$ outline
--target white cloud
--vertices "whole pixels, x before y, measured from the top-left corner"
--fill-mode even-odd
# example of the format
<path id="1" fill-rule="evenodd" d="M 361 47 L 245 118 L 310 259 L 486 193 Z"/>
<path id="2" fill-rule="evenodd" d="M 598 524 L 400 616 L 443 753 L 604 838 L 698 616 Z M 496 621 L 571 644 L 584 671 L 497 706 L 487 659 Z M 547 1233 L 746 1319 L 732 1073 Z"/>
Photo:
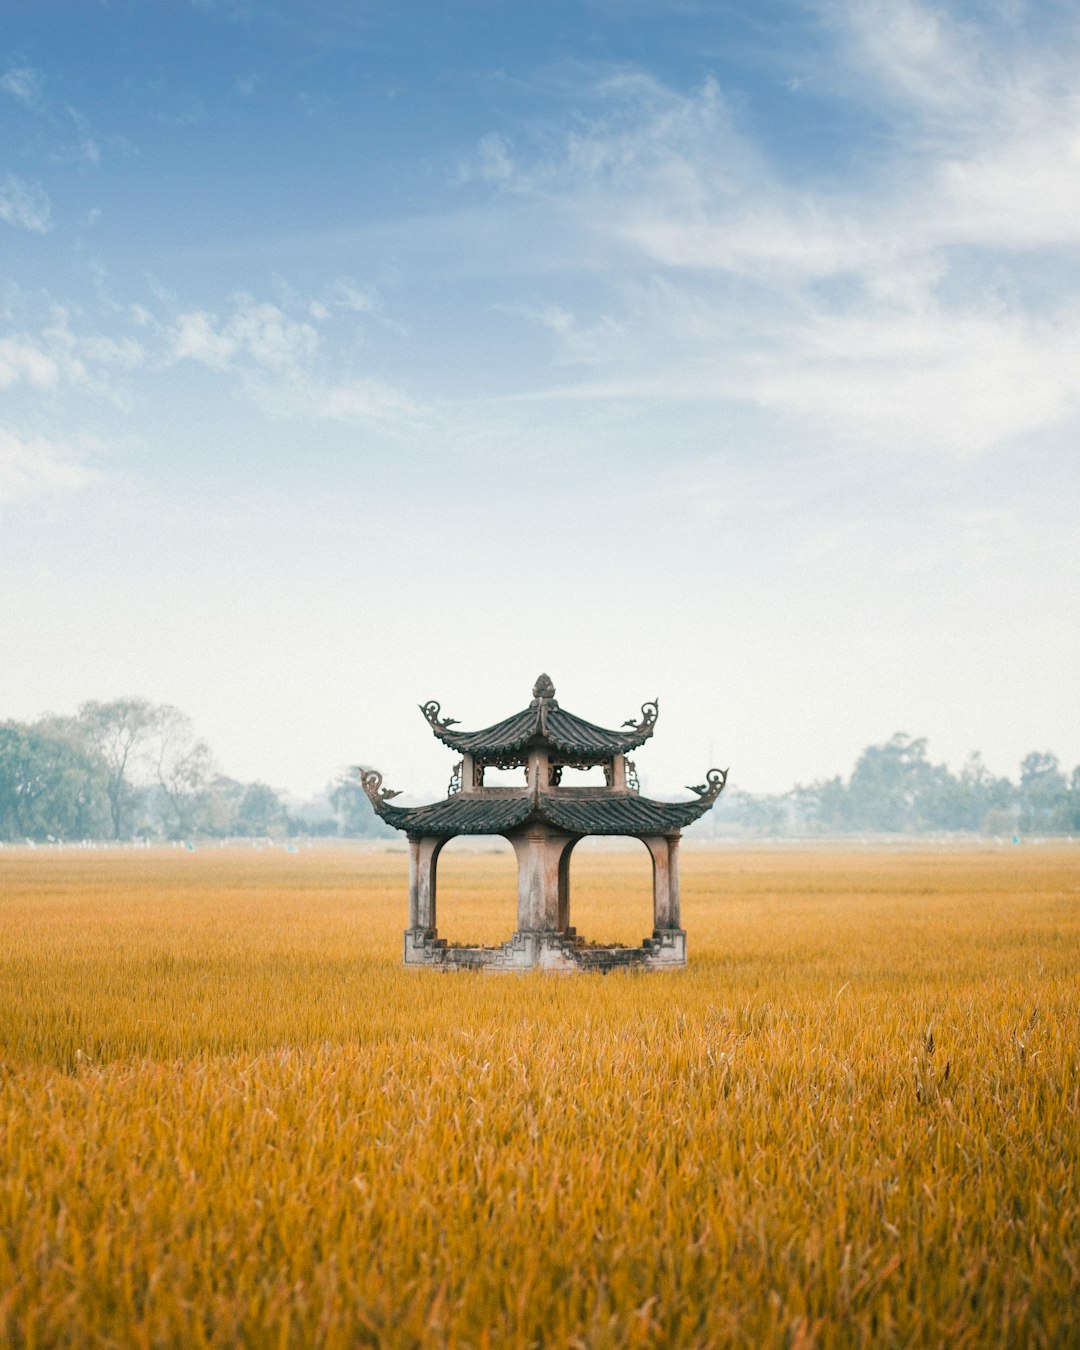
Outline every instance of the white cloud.
<path id="1" fill-rule="evenodd" d="M 895 97 L 921 110 L 924 115 L 942 117 L 954 126 L 958 119 L 967 123 L 982 116 L 987 83 L 986 58 L 977 26 L 962 24 L 941 7 L 932 8 L 916 0 L 827 0 L 818 7 L 824 18 L 832 22 L 847 53 L 850 66 L 877 91 L 878 99 Z"/>
<path id="2" fill-rule="evenodd" d="M 171 359 L 176 360 L 190 359 L 220 371 L 243 361 L 267 368 L 281 370 L 301 364 L 315 354 L 319 344 L 318 332 L 309 324 L 291 319 L 277 306 L 242 295 L 236 298 L 234 311 L 223 323 L 206 311 L 191 311 L 180 315 L 171 331 Z"/>
<path id="3" fill-rule="evenodd" d="M 16 336 L 0 339 L 0 389 L 22 382 L 41 388 L 49 388 L 57 383 L 59 376 L 59 367 L 55 358 L 34 341 L 25 337 Z"/>
<path id="4" fill-rule="evenodd" d="M 589 362 L 594 382 L 557 393 L 572 397 L 743 400 L 779 416 L 811 443 L 840 442 L 853 448 L 971 456 L 1079 421 L 1080 342 L 1075 335 L 1079 300 L 1066 264 L 1042 251 L 1080 245 L 1080 97 L 1072 91 L 1080 35 L 1038 48 L 910 0 L 823 4 L 851 64 L 837 84 L 895 122 L 875 159 L 843 176 L 799 180 L 773 166 L 740 124 L 715 80 L 682 94 L 637 71 L 599 82 L 581 100 L 591 110 L 564 139 L 561 153 L 516 168 L 514 182 L 540 212 L 554 212 L 589 232 L 607 296 L 593 294 L 580 308 L 531 302 L 517 307 L 560 340 L 558 363 Z M 1025 288 L 1014 270 L 1026 276 L 1050 280 Z"/>
<path id="5" fill-rule="evenodd" d="M 52 228 L 51 205 L 47 195 L 39 183 L 27 181 L 9 173 L 0 182 L 0 219 L 6 223 L 43 234 Z"/>
<path id="6" fill-rule="evenodd" d="M 73 331 L 67 311 L 57 308 L 38 334 L 12 334 L 0 339 L 0 388 L 21 384 L 40 389 L 79 388 L 119 401 L 112 383 L 115 373 L 136 369 L 144 364 L 147 354 L 143 345 L 131 337 L 102 334 L 85 335 Z"/>
<path id="7" fill-rule="evenodd" d="M 42 390 L 73 391 L 104 397 L 119 407 L 127 407 L 129 393 L 123 377 L 142 370 L 148 382 L 157 373 L 183 362 L 194 363 L 231 380 L 250 403 L 273 418 L 326 420 L 356 425 L 368 421 L 407 420 L 414 424 L 422 417 L 415 401 L 388 381 L 355 373 L 355 365 L 327 353 L 313 321 L 330 319 L 332 310 L 322 302 L 293 297 L 297 318 L 281 306 L 240 293 L 223 316 L 202 309 L 180 310 L 172 296 L 157 296 L 161 307 L 108 302 L 109 327 L 87 332 L 85 316 L 51 304 L 37 332 L 12 332 L 0 338 L 0 389 L 18 386 Z M 326 291 L 342 309 L 366 312 L 373 304 L 350 280 L 340 278 Z"/>
<path id="8" fill-rule="evenodd" d="M 1075 417 L 1080 406 L 1080 345 L 1072 322 L 1032 325 L 1014 316 L 952 314 L 939 308 L 921 315 L 843 317 L 824 313 L 791 336 L 791 345 L 768 372 L 748 377 L 750 394 L 758 401 L 823 425 L 834 438 L 852 447 L 872 449 L 885 446 L 916 454 L 944 452 L 965 459 L 1034 435 Z"/>
<path id="9" fill-rule="evenodd" d="M 183 312 L 166 332 L 167 364 L 190 359 L 211 369 L 238 377 L 246 396 L 264 413 L 274 418 L 330 420 L 348 424 L 376 420 L 417 420 L 421 414 L 413 400 L 389 383 L 377 379 L 336 373 L 324 357 L 320 336 L 311 323 L 292 318 L 281 307 L 242 295 L 236 297 L 233 311 L 224 321 L 205 311 Z M 354 312 L 368 312 L 374 303 L 348 279 L 337 279 L 330 291 L 334 304 Z M 316 300 L 303 306 L 305 315 L 318 321 L 328 318 L 331 310 Z"/>
<path id="10" fill-rule="evenodd" d="M 97 477 L 96 472 L 81 462 L 69 448 L 41 438 L 25 439 L 9 429 L 0 427 L 0 505 L 7 505 L 17 500 L 57 490 L 77 490 L 87 485 Z"/>
<path id="11" fill-rule="evenodd" d="M 236 350 L 236 342 L 217 330 L 215 317 L 200 310 L 180 315 L 172 332 L 171 357 L 176 360 L 190 359 L 219 370 L 226 369 Z"/>
<path id="12" fill-rule="evenodd" d="M 41 72 L 31 67 L 24 66 L 10 69 L 0 78 L 0 89 L 28 107 L 34 107 L 41 101 L 44 85 L 44 80 Z"/>

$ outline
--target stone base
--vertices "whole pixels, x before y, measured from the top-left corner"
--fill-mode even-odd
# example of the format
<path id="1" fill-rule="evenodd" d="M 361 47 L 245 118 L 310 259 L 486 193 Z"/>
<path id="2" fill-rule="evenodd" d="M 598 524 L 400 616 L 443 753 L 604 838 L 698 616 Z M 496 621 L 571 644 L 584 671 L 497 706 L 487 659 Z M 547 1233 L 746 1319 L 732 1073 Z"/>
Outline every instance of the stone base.
<path id="1" fill-rule="evenodd" d="M 635 948 L 590 946 L 572 928 L 564 932 L 537 931 L 517 931 L 504 945 L 493 947 L 452 946 L 428 929 L 408 929 L 404 935 L 404 965 L 412 967 L 426 967 L 444 970 L 481 970 L 491 973 L 537 970 L 568 972 L 593 970 L 603 973 L 618 969 L 665 969 L 680 968 L 686 966 L 686 935 L 683 929 L 658 930 Z"/>

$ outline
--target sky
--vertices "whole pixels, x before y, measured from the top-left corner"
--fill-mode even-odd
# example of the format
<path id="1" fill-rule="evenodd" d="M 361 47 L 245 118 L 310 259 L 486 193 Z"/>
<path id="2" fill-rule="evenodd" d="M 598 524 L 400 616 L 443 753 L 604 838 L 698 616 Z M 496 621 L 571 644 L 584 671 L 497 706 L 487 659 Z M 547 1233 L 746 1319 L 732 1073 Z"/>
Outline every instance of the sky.
<path id="1" fill-rule="evenodd" d="M 730 764 L 732 786 L 768 792 L 848 771 L 861 749 L 901 731 L 929 738 L 930 757 L 958 768 L 971 749 L 1010 777 L 1030 749 L 1080 762 L 1080 84 L 1080 14 L 1073 3 L 926 4 L 911 0 L 462 0 L 381 5 L 349 0 L 6 0 L 0 31 L 0 719 L 73 712 L 82 700 L 136 694 L 184 709 L 228 773 L 307 796 L 349 764 L 374 764 L 400 790 L 443 790 L 450 765 L 415 706 L 431 698 L 470 729 L 525 707 L 536 675 L 550 672 L 564 708 L 616 727 L 659 695 L 658 733 L 637 758 L 644 788 L 663 796 Z"/>

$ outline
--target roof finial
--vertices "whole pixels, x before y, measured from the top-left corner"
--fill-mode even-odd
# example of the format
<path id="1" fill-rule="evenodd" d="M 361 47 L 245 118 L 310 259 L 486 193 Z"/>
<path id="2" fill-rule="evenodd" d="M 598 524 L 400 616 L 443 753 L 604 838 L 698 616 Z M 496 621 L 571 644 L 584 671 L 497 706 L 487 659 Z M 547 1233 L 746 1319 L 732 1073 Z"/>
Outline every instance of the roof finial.
<path id="1" fill-rule="evenodd" d="M 537 679 L 534 685 L 532 692 L 534 700 L 543 699 L 552 699 L 555 694 L 555 687 L 551 679 L 546 673 L 542 673 Z"/>

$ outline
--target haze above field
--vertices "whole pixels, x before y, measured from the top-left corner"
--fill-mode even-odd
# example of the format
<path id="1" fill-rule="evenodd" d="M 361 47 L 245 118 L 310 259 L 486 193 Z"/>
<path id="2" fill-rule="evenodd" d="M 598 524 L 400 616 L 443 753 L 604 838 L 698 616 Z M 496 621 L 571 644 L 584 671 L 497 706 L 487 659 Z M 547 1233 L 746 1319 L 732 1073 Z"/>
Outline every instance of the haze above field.
<path id="1" fill-rule="evenodd" d="M 345 763 L 377 763 L 397 788 L 442 782 L 449 764 L 414 707 L 431 696 L 466 726 L 482 726 L 525 705 L 536 673 L 548 668 L 566 707 L 616 725 L 659 692 L 661 725 L 640 761 L 656 791 L 698 780 L 708 760 L 733 766 L 733 784 L 760 792 L 847 770 L 863 747 L 907 729 L 955 766 L 975 747 L 1004 775 L 1035 745 L 1080 759 L 1077 412 L 1080 209 L 1080 22 L 1072 5 L 522 3 L 378 7 L 339 0 L 102 5 L 10 2 L 0 41 L 0 717 L 26 718 L 129 692 L 183 707 L 233 774 L 309 793 Z"/>

